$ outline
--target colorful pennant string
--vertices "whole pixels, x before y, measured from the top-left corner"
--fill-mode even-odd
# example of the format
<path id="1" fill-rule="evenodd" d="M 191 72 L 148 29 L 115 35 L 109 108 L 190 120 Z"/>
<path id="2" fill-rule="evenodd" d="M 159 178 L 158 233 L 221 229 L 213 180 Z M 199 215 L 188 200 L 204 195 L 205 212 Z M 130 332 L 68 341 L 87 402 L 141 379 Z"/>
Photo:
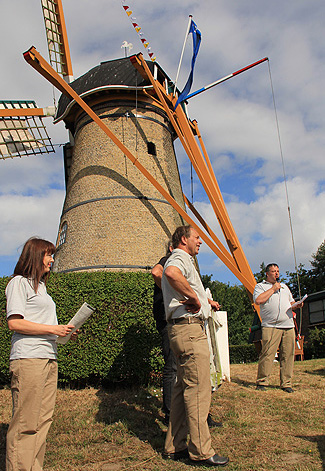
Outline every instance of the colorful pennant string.
<path id="1" fill-rule="evenodd" d="M 132 17 L 133 13 L 129 6 L 125 5 L 126 0 L 121 0 L 123 8 L 130 19 L 133 27 L 138 34 L 140 39 L 148 54 L 152 62 L 153 60 L 153 63 L 156 59 L 153 52 L 151 52 L 151 47 L 149 46 L 149 42 L 144 37 L 141 26 L 140 27 L 136 21 L 136 19 L 133 15 Z"/>

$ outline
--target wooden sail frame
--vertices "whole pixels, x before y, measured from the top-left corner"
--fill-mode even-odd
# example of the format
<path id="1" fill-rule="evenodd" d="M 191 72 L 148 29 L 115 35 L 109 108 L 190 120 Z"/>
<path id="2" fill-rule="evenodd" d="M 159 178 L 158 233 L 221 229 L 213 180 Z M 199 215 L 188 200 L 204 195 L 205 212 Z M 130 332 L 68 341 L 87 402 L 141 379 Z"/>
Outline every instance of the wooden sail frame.
<path id="1" fill-rule="evenodd" d="M 151 82 L 178 136 L 207 194 L 225 237 L 232 256 L 239 270 L 250 282 L 245 287 L 252 295 L 256 282 L 243 250 L 230 220 L 224 201 L 201 136 L 196 121 L 190 122 L 181 106 L 177 106 L 175 111 L 167 105 L 167 93 L 163 87 L 155 80 L 141 54 L 131 58 L 135 66 Z M 177 101 L 177 97 L 171 94 L 168 97 L 174 107 Z M 194 135 L 197 134 L 203 150 L 202 154 Z"/>
<path id="2" fill-rule="evenodd" d="M 47 109 L 37 108 L 35 102 L 30 100 L 0 100 L 0 159 L 4 159 L 39 154 L 50 153 L 55 151 L 42 119 L 45 116 L 53 115 L 54 109 Z"/>
<path id="3" fill-rule="evenodd" d="M 55 70 L 69 83 L 73 80 L 73 73 L 67 34 L 67 33 L 63 11 L 62 0 L 41 0 L 48 47 L 50 63 Z"/>
<path id="4" fill-rule="evenodd" d="M 152 83 L 154 95 L 166 112 L 203 185 L 206 190 L 216 215 L 226 238 L 230 251 L 226 249 L 206 223 L 202 225 L 207 231 L 209 236 L 157 181 L 143 166 L 132 153 L 103 122 L 100 118 L 69 85 L 60 76 L 40 54 L 35 47 L 31 47 L 24 55 L 25 60 L 44 77 L 64 94 L 76 102 L 117 146 L 123 153 L 153 185 L 161 194 L 183 218 L 186 222 L 194 227 L 199 233 L 201 238 L 220 259 L 232 272 L 245 287 L 251 299 L 256 282 L 229 218 L 224 202 L 210 163 L 204 149 L 205 159 L 195 139 L 195 135 L 198 131 L 197 125 L 190 122 L 180 105 L 175 112 L 174 107 L 178 98 L 169 92 L 154 78 L 141 54 L 129 58 L 141 74 Z"/>

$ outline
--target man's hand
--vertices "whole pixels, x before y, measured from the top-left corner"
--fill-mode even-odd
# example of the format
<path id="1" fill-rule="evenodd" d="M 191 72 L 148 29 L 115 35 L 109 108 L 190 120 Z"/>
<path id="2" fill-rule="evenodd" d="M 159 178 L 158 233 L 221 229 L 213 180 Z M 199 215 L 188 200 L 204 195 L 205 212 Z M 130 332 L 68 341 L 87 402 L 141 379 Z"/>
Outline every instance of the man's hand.
<path id="1" fill-rule="evenodd" d="M 213 310 L 216 311 L 220 310 L 221 306 L 218 302 L 211 299 L 208 299 L 208 302 Z"/>
<path id="2" fill-rule="evenodd" d="M 275 293 L 281 289 L 281 284 L 278 282 L 277 282 L 273 284 L 272 288 L 274 293 Z"/>
<path id="3" fill-rule="evenodd" d="M 179 302 L 182 304 L 183 304 L 187 311 L 193 314 L 195 314 L 199 312 L 201 308 L 201 304 L 198 298 L 194 298 L 190 299 L 187 299 Z"/>

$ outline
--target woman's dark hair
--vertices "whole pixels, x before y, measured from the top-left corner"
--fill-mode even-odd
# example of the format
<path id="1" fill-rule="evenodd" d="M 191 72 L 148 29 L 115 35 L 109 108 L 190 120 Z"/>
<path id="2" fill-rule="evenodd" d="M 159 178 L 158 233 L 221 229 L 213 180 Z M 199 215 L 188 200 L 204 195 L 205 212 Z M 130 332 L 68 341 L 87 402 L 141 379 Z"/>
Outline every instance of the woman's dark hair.
<path id="1" fill-rule="evenodd" d="M 50 255 L 54 254 L 56 249 L 54 245 L 49 241 L 34 237 L 31 237 L 25 244 L 22 250 L 22 252 L 16 265 L 14 271 L 14 276 L 19 275 L 31 280 L 35 293 L 37 292 L 40 281 L 44 281 L 46 283 L 50 273 L 49 272 L 44 274 L 44 266 L 43 261 L 45 255 Z"/>

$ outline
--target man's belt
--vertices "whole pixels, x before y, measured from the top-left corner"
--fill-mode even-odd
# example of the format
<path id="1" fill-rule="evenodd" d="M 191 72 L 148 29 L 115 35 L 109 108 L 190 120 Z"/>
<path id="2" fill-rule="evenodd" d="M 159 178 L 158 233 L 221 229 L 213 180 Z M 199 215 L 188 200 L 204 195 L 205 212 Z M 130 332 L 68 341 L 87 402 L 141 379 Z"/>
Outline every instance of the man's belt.
<path id="1" fill-rule="evenodd" d="M 204 320 L 201 318 L 193 316 L 189 317 L 182 317 L 168 320 L 168 323 L 171 324 L 199 324 L 203 325 L 204 324 Z"/>

